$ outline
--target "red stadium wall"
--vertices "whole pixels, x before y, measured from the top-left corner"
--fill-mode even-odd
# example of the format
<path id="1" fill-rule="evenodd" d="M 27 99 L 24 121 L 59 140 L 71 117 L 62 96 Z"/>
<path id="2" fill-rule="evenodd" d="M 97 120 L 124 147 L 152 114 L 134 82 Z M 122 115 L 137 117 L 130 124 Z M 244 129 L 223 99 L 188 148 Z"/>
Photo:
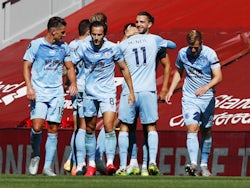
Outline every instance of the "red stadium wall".
<path id="1" fill-rule="evenodd" d="M 213 132 L 213 139 L 214 142 L 209 163 L 209 166 L 214 176 L 250 176 L 250 160 L 248 160 L 250 155 L 250 132 L 228 131 L 227 133 L 223 132 Z M 29 144 L 29 129 L 8 129 L 0 131 L 1 144 L 0 149 L 0 174 L 28 174 L 28 167 L 31 155 L 31 147 Z M 185 144 L 186 142 L 186 135 L 185 131 L 159 131 L 159 137 L 160 141 L 157 161 L 161 172 L 164 175 L 172 175 L 185 176 L 184 166 L 188 161 L 188 156 Z M 64 174 L 63 165 L 67 158 L 70 150 L 69 146 L 72 130 L 60 130 L 58 137 L 58 152 L 54 161 L 54 169 L 57 174 Z M 46 136 L 46 130 L 43 131 L 43 141 L 41 147 L 41 160 L 38 173 L 41 174 L 44 160 L 44 148 Z M 137 135 L 139 156 L 138 154 L 139 163 L 142 163 L 142 155 L 141 146 L 143 138 L 141 130 Z M 119 165 L 118 153 L 115 159 L 115 165 Z"/>

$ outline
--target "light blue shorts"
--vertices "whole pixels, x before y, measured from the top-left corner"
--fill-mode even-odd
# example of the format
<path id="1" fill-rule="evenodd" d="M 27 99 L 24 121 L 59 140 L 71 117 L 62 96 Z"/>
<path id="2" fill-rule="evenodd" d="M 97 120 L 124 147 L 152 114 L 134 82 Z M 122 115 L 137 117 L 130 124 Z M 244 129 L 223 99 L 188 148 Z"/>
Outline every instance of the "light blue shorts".
<path id="1" fill-rule="evenodd" d="M 43 101 L 38 99 L 38 97 L 36 101 L 32 101 L 30 107 L 30 113 L 31 119 L 41 118 L 51 122 L 60 123 L 62 118 L 64 106 L 64 98 L 63 96 L 61 97 L 54 97 L 47 101 Z"/>
<path id="2" fill-rule="evenodd" d="M 198 99 L 183 97 L 182 100 L 182 111 L 185 125 L 195 124 L 199 124 L 201 127 L 206 128 L 212 127 L 215 108 L 215 99 L 214 97 L 209 99 L 204 99 L 196 98 Z"/>
<path id="3" fill-rule="evenodd" d="M 113 98 L 106 98 L 101 100 L 89 99 L 84 98 L 84 113 L 85 117 L 92 117 L 96 116 L 101 117 L 104 112 L 109 112 L 107 111 L 116 112 L 116 99 L 115 97 Z"/>
<path id="4" fill-rule="evenodd" d="M 128 102 L 128 95 L 121 95 L 119 109 L 118 114 L 118 118 L 123 122 L 128 124 L 132 124 L 135 120 L 137 112 L 139 114 L 141 123 L 144 124 L 151 124 L 155 123 L 158 119 L 158 110 L 157 97 L 157 93 L 148 91 L 146 92 L 141 92 L 135 93 L 135 97 L 136 99 L 135 103 L 131 108 L 131 106 Z"/>
<path id="5" fill-rule="evenodd" d="M 78 112 L 78 114 L 79 118 L 83 118 L 85 117 L 84 114 L 84 103 L 83 92 L 79 92 L 77 95 L 75 102 L 76 104 L 76 116 Z"/>

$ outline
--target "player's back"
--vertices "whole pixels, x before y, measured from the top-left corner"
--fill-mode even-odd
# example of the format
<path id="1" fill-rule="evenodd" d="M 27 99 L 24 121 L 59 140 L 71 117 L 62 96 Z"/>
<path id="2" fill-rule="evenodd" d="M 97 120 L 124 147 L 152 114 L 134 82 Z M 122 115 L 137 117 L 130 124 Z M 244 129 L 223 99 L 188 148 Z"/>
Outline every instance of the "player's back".
<path id="1" fill-rule="evenodd" d="M 156 64 L 156 57 L 157 53 L 161 47 L 167 47 L 167 41 L 156 35 L 148 34 L 137 34 L 120 43 L 119 46 L 123 54 L 128 67 L 130 71 L 133 83 L 134 90 L 135 92 L 146 91 L 156 91 L 156 74 L 155 70 Z M 123 84 L 123 93 L 128 93 L 128 89 L 126 85 L 127 84 Z"/>
<path id="2" fill-rule="evenodd" d="M 85 80 L 86 72 L 84 66 L 84 61 L 82 60 L 76 61 L 75 59 L 77 55 L 76 56 L 76 51 L 79 46 L 79 42 L 84 42 L 84 38 L 83 40 L 74 39 L 76 40 L 71 41 L 69 45 L 69 46 L 71 53 L 70 52 L 72 60 L 72 61 L 75 65 L 76 78 L 78 90 L 79 92 L 83 92 L 85 88 Z"/>

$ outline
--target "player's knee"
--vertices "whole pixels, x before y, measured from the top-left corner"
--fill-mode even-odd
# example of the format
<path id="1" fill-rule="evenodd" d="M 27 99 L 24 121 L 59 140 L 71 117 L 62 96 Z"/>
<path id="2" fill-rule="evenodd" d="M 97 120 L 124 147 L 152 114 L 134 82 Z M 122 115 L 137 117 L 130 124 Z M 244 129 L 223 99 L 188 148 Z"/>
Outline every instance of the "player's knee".
<path id="1" fill-rule="evenodd" d="M 86 131 L 88 134 L 92 134 L 95 130 L 95 126 L 91 124 L 88 124 L 86 127 Z"/>
<path id="2" fill-rule="evenodd" d="M 38 132 L 42 131 L 43 127 L 43 124 L 33 124 L 32 128 L 34 132 Z"/>
<path id="3" fill-rule="evenodd" d="M 187 125 L 187 132 L 190 133 L 197 133 L 199 130 L 199 125 L 197 124 L 189 124 L 191 125 Z"/>
<path id="4" fill-rule="evenodd" d="M 49 124 L 47 130 L 48 133 L 57 133 L 58 131 L 58 124 Z"/>
<path id="5" fill-rule="evenodd" d="M 104 129 L 105 127 L 105 132 L 108 133 L 113 131 L 114 130 L 112 125 L 105 125 Z"/>
<path id="6" fill-rule="evenodd" d="M 201 133 L 202 137 L 210 137 L 211 135 L 211 128 L 206 128 L 208 129 L 201 129 Z"/>

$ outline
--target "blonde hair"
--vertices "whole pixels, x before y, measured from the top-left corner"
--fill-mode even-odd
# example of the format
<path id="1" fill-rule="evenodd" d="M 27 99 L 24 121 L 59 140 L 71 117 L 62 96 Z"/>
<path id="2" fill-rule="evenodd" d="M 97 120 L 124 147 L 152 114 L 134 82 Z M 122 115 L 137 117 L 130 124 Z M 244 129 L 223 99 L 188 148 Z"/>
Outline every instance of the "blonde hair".
<path id="1" fill-rule="evenodd" d="M 187 35 L 186 39 L 188 44 L 191 45 L 192 45 L 196 42 L 194 41 L 199 41 L 201 45 L 202 41 L 202 35 L 200 31 L 196 30 L 191 30 Z"/>
<path id="2" fill-rule="evenodd" d="M 98 13 L 95 13 L 91 16 L 89 20 L 91 23 L 95 21 L 103 22 L 103 23 L 107 24 L 107 17 L 104 13 L 100 12 L 96 12 Z"/>

